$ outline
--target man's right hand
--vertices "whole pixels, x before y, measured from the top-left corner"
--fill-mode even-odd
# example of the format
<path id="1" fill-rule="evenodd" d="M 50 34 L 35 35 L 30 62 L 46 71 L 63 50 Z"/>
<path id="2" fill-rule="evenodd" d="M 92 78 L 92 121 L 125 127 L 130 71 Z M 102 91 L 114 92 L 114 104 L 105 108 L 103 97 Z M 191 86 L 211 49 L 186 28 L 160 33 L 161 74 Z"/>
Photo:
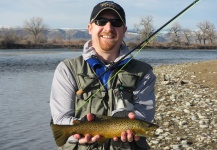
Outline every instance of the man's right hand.
<path id="1" fill-rule="evenodd" d="M 79 134 L 74 134 L 74 136 L 73 134 L 74 138 L 78 139 L 78 141 L 80 144 L 93 143 L 98 141 L 100 137 L 100 135 L 96 135 L 92 137 L 90 134 L 86 134 L 84 137 Z M 90 113 L 89 113 L 85 116 L 87 117 L 87 121 L 93 121 L 94 119 L 94 115 L 93 115 Z"/>

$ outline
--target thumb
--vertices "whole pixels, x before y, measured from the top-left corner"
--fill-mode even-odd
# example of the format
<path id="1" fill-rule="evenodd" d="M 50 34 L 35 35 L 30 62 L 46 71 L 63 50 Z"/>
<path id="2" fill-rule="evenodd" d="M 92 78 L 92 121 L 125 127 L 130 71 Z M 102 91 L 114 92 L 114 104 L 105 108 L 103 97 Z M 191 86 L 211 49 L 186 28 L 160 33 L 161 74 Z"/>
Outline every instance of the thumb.
<path id="1" fill-rule="evenodd" d="M 93 114 L 89 113 L 86 115 L 88 121 L 93 121 L 95 118 Z"/>
<path id="2" fill-rule="evenodd" d="M 136 117 L 136 115 L 132 112 L 131 111 L 128 115 L 129 118 L 131 119 L 135 119 Z"/>

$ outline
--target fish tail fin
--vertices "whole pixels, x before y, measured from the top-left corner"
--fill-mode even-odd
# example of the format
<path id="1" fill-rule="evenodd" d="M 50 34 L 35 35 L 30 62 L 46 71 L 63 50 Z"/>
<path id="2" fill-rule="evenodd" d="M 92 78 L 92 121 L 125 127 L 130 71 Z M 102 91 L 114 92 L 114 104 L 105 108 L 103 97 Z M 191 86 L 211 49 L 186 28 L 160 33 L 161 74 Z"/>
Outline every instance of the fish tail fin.
<path id="1" fill-rule="evenodd" d="M 59 147 L 64 145 L 67 141 L 70 135 L 65 129 L 67 128 L 67 126 L 61 125 L 57 125 L 51 124 L 51 127 L 55 141 L 57 145 L 58 147 L 59 145 Z"/>

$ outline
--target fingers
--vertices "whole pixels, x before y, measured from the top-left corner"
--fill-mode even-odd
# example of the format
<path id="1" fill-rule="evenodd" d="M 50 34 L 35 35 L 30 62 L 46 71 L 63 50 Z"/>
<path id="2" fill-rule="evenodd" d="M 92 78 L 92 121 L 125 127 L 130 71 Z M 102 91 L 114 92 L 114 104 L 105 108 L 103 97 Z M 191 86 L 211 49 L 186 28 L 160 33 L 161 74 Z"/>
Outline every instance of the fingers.
<path id="1" fill-rule="evenodd" d="M 89 121 L 93 121 L 94 120 L 94 116 L 90 113 L 89 113 L 85 116 L 87 116 L 87 120 Z"/>
<path id="2" fill-rule="evenodd" d="M 131 130 L 126 130 L 128 131 L 122 132 L 121 137 L 121 141 L 124 142 L 132 142 L 133 140 L 136 141 L 140 140 L 140 137 L 139 136 L 135 136 Z M 112 139 L 115 141 L 117 141 L 119 139 L 115 137 L 115 138 Z"/>
<path id="3" fill-rule="evenodd" d="M 89 134 L 85 135 L 85 137 L 80 137 L 82 136 L 78 134 L 74 134 L 74 138 L 78 139 L 80 144 L 91 143 L 97 142 L 100 138 L 100 135 L 93 136 L 93 137 Z M 137 136 L 134 136 L 133 132 L 130 130 L 126 130 L 128 131 L 122 132 L 121 137 L 122 138 L 120 138 L 122 142 L 132 142 L 133 140 L 137 141 L 141 138 Z M 118 141 L 118 137 L 114 137 L 113 139 L 114 141 Z"/>
<path id="4" fill-rule="evenodd" d="M 128 142 L 126 141 L 131 142 L 134 140 L 134 136 L 132 131 L 130 130 L 126 130 L 128 131 L 122 132 L 121 137 L 121 141 L 124 142 Z"/>
<path id="5" fill-rule="evenodd" d="M 126 130 L 128 131 L 122 132 L 121 137 L 122 138 L 120 138 L 122 142 L 128 142 L 126 141 L 131 142 L 134 140 L 137 141 L 141 138 L 137 136 L 134 136 L 134 133 L 130 130 Z M 128 115 L 129 118 L 131 119 L 135 119 L 136 117 L 136 115 L 132 112 L 131 111 Z M 115 137 L 112 139 L 115 141 L 119 140 Z"/>
<path id="6" fill-rule="evenodd" d="M 80 139 L 81 137 L 81 135 L 79 134 L 75 134 L 72 136 L 76 139 Z"/>
<path id="7" fill-rule="evenodd" d="M 79 143 L 82 144 L 88 143 L 91 139 L 91 135 L 90 134 L 86 134 L 88 135 L 84 135 L 86 136 L 79 139 Z"/>
<path id="8" fill-rule="evenodd" d="M 93 136 L 93 137 L 89 134 L 85 135 L 85 137 L 81 137 L 81 135 L 77 134 L 75 134 L 74 137 L 79 140 L 79 142 L 80 144 L 91 143 L 97 142 L 100 138 L 100 135 Z M 120 138 L 122 142 L 132 142 L 133 140 L 137 141 L 141 138 L 137 136 L 134 136 L 133 132 L 131 130 L 127 130 L 127 131 L 121 133 L 121 138 Z M 94 115 L 93 115 L 90 113 L 89 112 L 86 116 L 88 121 L 93 121 L 94 119 Z M 128 115 L 129 118 L 131 119 L 135 119 L 136 117 L 134 113 L 132 112 L 131 111 Z M 118 137 L 114 137 L 113 139 L 114 141 L 118 141 Z"/>
<path id="9" fill-rule="evenodd" d="M 119 138 L 118 137 L 114 137 L 113 140 L 117 142 Z"/>
<path id="10" fill-rule="evenodd" d="M 91 139 L 92 144 L 93 143 L 98 141 L 100 139 L 100 135 L 95 135 L 97 136 L 93 136 Z"/>
<path id="11" fill-rule="evenodd" d="M 78 142 L 81 144 L 89 143 L 93 143 L 99 140 L 100 136 L 98 135 L 92 137 L 90 134 L 86 134 L 83 138 L 80 134 L 74 134 L 74 138 L 78 139 Z M 89 113 L 86 115 L 87 121 L 93 121 L 94 119 L 94 115 L 93 115 L 90 113 Z"/>
<path id="12" fill-rule="evenodd" d="M 127 138 L 128 142 L 132 142 L 133 140 L 133 136 L 134 138 L 133 132 L 131 130 L 127 130 Z"/>
<path id="13" fill-rule="evenodd" d="M 131 119 L 135 119 L 136 117 L 136 115 L 132 112 L 131 111 L 128 115 L 129 118 Z"/>
<path id="14" fill-rule="evenodd" d="M 121 140 L 122 142 L 126 142 L 127 140 L 127 133 L 126 132 L 122 132 L 121 135 Z"/>
<path id="15" fill-rule="evenodd" d="M 74 134 L 74 138 L 78 139 L 78 141 L 80 144 L 93 143 L 98 141 L 100 137 L 100 135 L 93 136 L 93 138 L 90 134 L 86 134 L 85 137 L 80 137 L 82 136 L 78 134 Z"/>

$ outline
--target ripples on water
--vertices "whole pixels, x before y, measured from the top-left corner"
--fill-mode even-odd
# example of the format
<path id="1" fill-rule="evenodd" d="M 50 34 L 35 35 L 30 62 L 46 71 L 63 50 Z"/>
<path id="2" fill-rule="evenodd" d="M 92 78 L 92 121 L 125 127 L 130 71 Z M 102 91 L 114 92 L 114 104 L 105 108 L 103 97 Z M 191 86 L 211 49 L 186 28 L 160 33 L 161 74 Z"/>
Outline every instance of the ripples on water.
<path id="1" fill-rule="evenodd" d="M 55 149 L 55 144 L 51 132 L 49 125 L 50 115 L 49 101 L 50 89 L 51 84 L 54 70 L 58 63 L 63 59 L 78 56 L 81 52 L 73 53 L 68 51 L 64 52 L 59 52 L 55 51 L 47 52 L 42 51 L 36 52 L 16 51 L 8 52 L 4 51 L 0 52 L 0 103 L 1 101 L 0 110 L 0 149 L 3 150 L 7 149 L 10 150 L 42 150 Z"/>
<path id="2" fill-rule="evenodd" d="M 39 50 L 41 51 L 34 51 L 30 52 L 26 51 L 19 51 L 5 52 L 7 51 L 1 52 L 0 50 L 0 66 L 1 71 L 10 71 L 15 72 L 31 70 L 40 71 L 40 72 L 45 71 L 53 70 L 60 61 L 64 59 L 78 56 L 82 52 L 73 52 L 69 51 L 59 52 L 57 50 L 55 51 L 45 51 Z"/>
<path id="3" fill-rule="evenodd" d="M 55 149 L 55 145 L 49 125 L 50 115 L 49 101 L 50 89 L 55 68 L 59 62 L 67 58 L 75 57 L 81 54 L 81 52 L 74 52 L 58 50 L 47 51 L 41 50 L 21 50 L 17 51 L 0 51 L 0 123 L 0 150 L 6 149 L 15 150 L 19 149 L 26 150 L 40 150 Z M 154 51 L 144 51 L 135 57 L 141 60 L 145 61 L 154 65 L 173 63 L 197 61 L 216 59 L 217 51 L 182 51 L 184 50 L 176 51 L 165 51 L 158 50 Z"/>
<path id="4" fill-rule="evenodd" d="M 50 148 L 54 148 L 54 144 L 50 137 L 52 137 L 50 133 L 48 121 L 50 117 L 49 112 L 49 107 L 48 103 L 49 97 L 49 85 L 51 84 L 51 80 L 52 76 L 51 73 L 39 73 L 36 71 L 28 71 L 16 73 L 10 72 L 4 73 L 0 80 L 0 84 L 4 85 L 1 91 L 1 104 L 0 108 L 1 114 L 0 121 L 1 119 L 1 125 L 0 149 L 35 149 L 44 149 L 44 147 Z"/>

